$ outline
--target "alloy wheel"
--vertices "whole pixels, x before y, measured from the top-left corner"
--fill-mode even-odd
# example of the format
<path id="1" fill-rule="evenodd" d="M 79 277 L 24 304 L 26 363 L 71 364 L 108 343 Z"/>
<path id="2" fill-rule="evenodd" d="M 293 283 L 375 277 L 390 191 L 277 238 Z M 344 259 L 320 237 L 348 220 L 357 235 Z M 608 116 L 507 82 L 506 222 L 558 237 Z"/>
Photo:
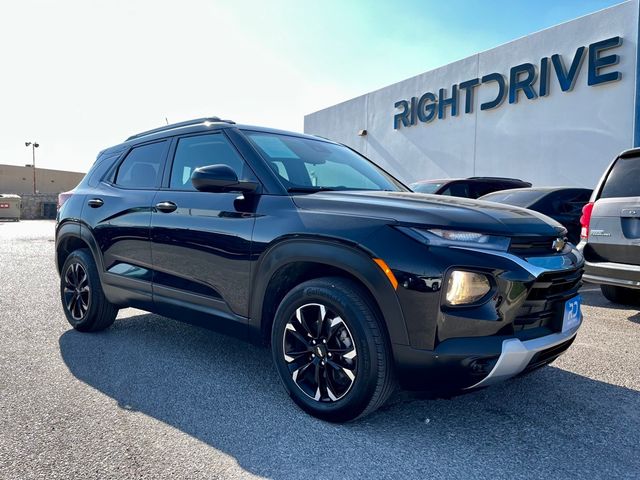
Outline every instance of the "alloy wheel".
<path id="1" fill-rule="evenodd" d="M 82 320 L 89 309 L 90 301 L 90 290 L 87 273 L 84 267 L 79 262 L 74 262 L 69 265 L 65 273 L 64 282 L 64 298 L 66 307 L 74 320 Z"/>
<path id="2" fill-rule="evenodd" d="M 321 402 L 333 402 L 339 400 L 347 394 L 356 379 L 357 371 L 357 351 L 352 335 L 343 319 L 336 313 L 324 305 L 316 303 L 310 303 L 297 308 L 295 313 L 286 325 L 283 335 L 283 347 L 284 359 L 294 382 L 303 393 L 312 399 Z"/>

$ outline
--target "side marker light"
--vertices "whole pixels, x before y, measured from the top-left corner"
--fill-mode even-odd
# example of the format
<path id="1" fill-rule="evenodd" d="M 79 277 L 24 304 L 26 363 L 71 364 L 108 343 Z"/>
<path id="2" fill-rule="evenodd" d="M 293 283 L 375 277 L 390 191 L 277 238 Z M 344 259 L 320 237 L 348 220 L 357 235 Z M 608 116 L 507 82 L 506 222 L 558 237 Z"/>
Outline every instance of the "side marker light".
<path id="1" fill-rule="evenodd" d="M 391 270 L 388 266 L 385 261 L 379 258 L 373 258 L 374 262 L 380 267 L 387 277 L 395 290 L 398 286 L 398 282 L 396 278 Z"/>

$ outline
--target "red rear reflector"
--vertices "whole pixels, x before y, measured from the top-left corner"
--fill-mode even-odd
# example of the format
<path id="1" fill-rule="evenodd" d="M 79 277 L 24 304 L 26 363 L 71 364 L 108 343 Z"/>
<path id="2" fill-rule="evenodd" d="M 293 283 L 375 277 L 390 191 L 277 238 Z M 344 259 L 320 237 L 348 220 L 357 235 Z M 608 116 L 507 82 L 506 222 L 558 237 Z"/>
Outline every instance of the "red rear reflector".
<path id="1" fill-rule="evenodd" d="M 68 199 L 73 195 L 73 191 L 67 191 L 69 192 L 64 192 L 59 194 L 58 197 L 58 202 L 57 209 L 59 210 Z"/>
<path id="2" fill-rule="evenodd" d="M 582 210 L 582 214 L 580 218 L 581 230 L 581 239 L 586 240 L 589 234 L 589 228 L 592 212 L 594 206 L 594 202 L 590 202 L 585 204 Z"/>

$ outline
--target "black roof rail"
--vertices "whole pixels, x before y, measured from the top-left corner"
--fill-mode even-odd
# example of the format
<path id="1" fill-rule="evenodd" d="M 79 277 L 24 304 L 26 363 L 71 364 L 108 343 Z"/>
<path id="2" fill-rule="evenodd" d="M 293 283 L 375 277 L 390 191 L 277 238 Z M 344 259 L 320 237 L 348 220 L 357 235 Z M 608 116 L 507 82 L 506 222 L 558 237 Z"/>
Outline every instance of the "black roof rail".
<path id="1" fill-rule="evenodd" d="M 474 176 L 472 177 L 468 177 L 468 179 L 489 180 L 500 180 L 515 181 L 519 182 L 528 183 L 520 179 L 505 177 L 482 176 Z"/>
<path id="2" fill-rule="evenodd" d="M 235 122 L 231 120 L 223 120 L 216 116 L 208 117 L 194 119 L 190 120 L 167 125 L 139 133 L 131 136 L 125 140 L 128 141 L 145 136 L 165 131 L 171 130 L 177 128 L 201 124 L 206 122 L 217 123 L 224 123 L 235 124 Z"/>

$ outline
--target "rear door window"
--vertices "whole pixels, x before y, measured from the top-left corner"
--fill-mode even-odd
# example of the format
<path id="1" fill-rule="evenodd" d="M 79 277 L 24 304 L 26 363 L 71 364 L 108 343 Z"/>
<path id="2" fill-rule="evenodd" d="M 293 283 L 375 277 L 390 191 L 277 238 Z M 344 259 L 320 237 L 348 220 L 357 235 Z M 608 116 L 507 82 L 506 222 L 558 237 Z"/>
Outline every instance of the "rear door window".
<path id="1" fill-rule="evenodd" d="M 116 174 L 115 184 L 124 188 L 139 189 L 149 189 L 158 188 L 160 185 L 168 142 L 164 141 L 135 147 L 129 152 L 124 160 L 120 165 Z"/>
<path id="2" fill-rule="evenodd" d="M 619 158 L 615 163 L 605 183 L 601 193 L 600 198 L 635 197 L 640 195 L 640 157 L 634 157 L 632 158 Z"/>

